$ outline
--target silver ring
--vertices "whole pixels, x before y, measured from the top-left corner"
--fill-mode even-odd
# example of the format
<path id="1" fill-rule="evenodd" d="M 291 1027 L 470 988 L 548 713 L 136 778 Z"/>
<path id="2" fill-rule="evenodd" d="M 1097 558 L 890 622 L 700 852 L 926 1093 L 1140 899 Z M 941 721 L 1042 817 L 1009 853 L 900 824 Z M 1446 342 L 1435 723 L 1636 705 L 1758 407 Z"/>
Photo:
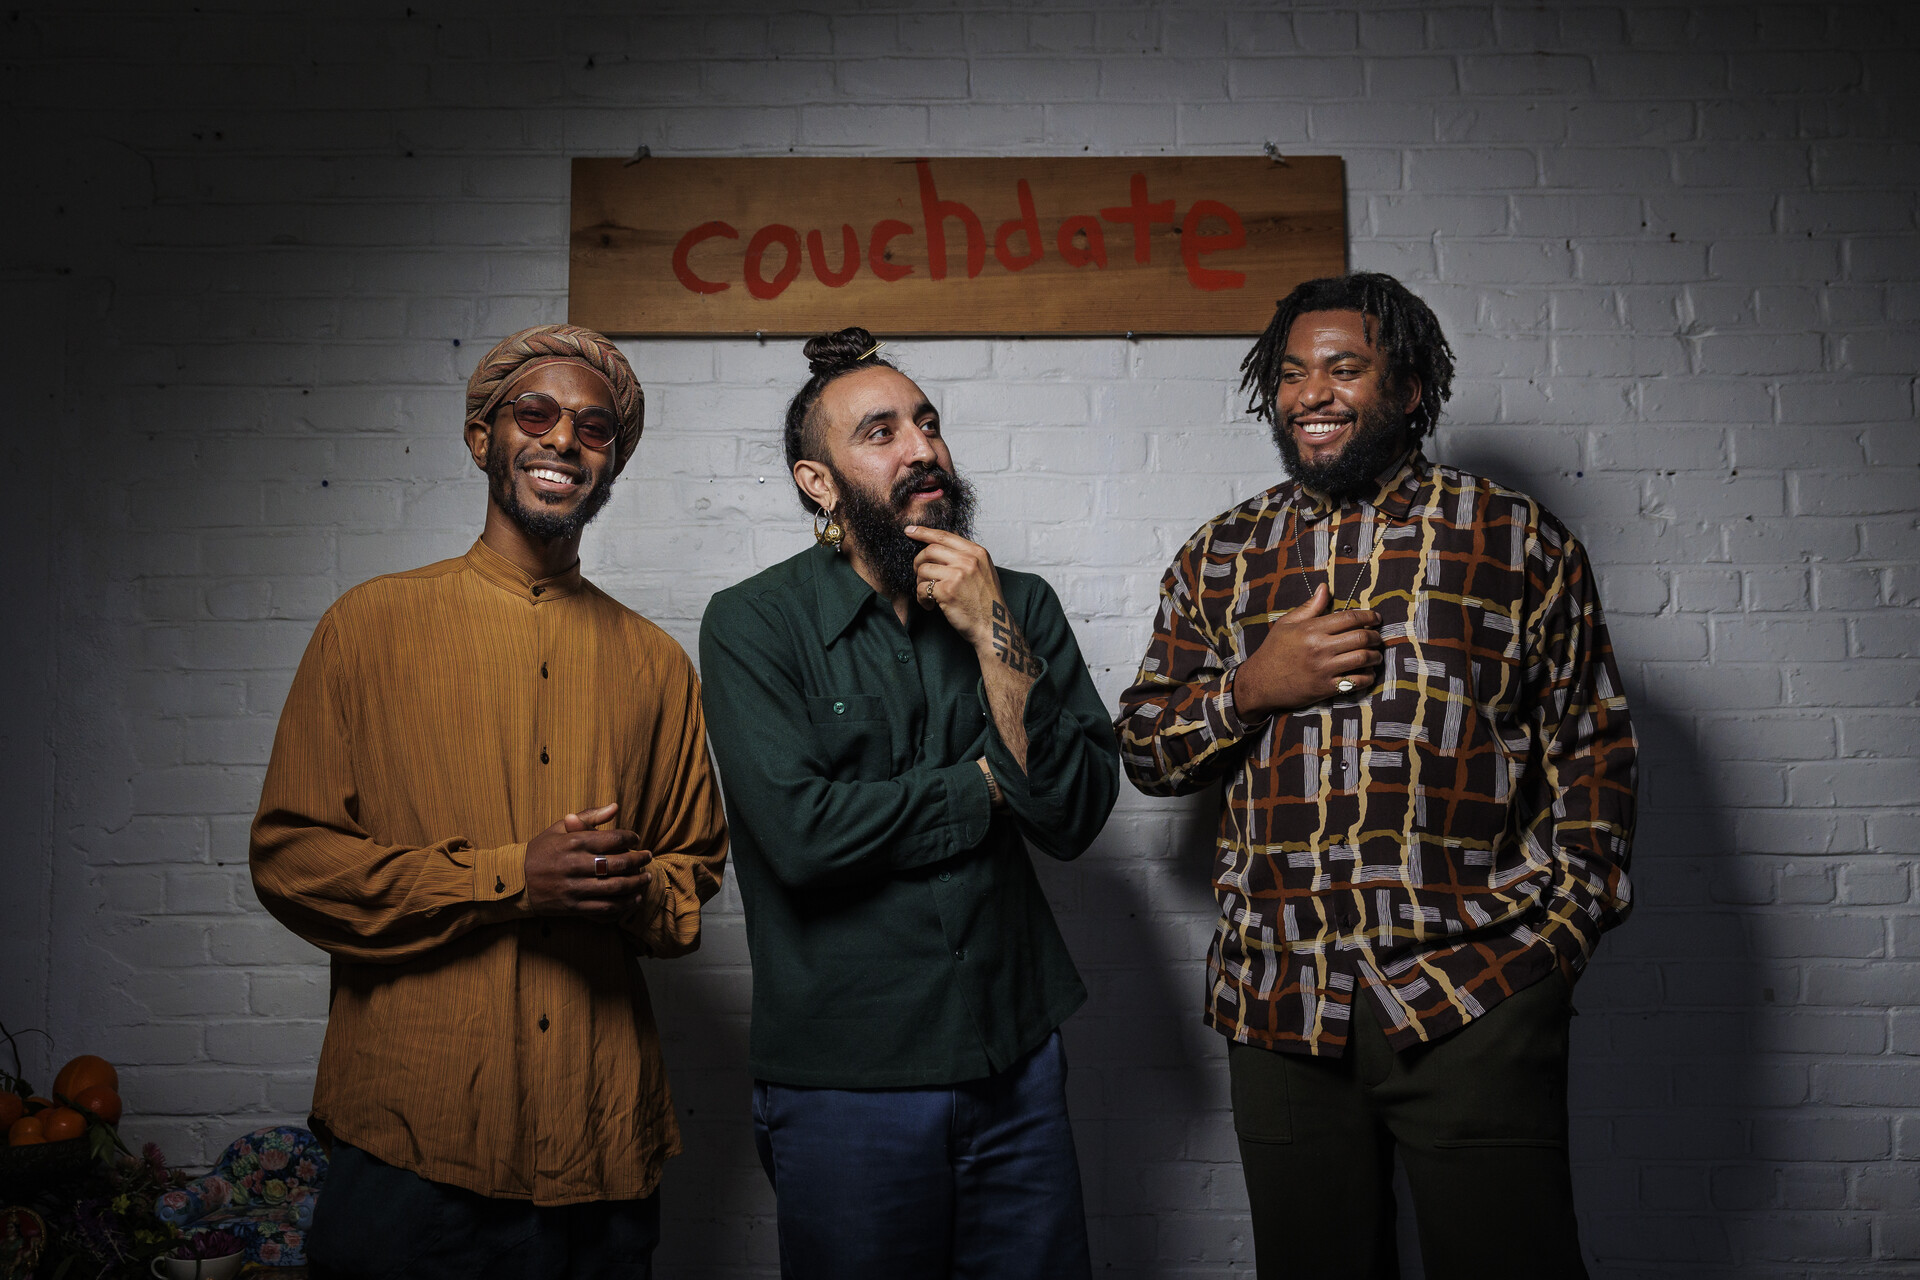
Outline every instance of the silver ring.
<path id="1" fill-rule="evenodd" d="M 595 856 L 594 861 L 594 877 L 603 879 L 608 877 L 608 859 L 604 856 Z"/>
<path id="2" fill-rule="evenodd" d="M 1354 681 L 1344 677 L 1336 682 L 1336 689 L 1342 693 L 1350 693 L 1357 687 Z"/>

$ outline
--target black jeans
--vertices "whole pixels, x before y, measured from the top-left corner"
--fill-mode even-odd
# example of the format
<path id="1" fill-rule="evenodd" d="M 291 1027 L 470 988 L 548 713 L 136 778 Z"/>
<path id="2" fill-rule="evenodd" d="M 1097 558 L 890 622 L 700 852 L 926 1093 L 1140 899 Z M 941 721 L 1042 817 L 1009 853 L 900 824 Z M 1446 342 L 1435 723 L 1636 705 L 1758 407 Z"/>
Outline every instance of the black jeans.
<path id="1" fill-rule="evenodd" d="M 651 1257 L 660 1235 L 658 1197 L 539 1208 L 528 1201 L 490 1198 L 435 1182 L 387 1164 L 351 1145 L 335 1142 L 306 1244 L 313 1280 L 574 1280 L 651 1280 Z"/>
<path id="2" fill-rule="evenodd" d="M 1350 1043 L 1343 1058 L 1316 1058 L 1233 1044 L 1229 1052 L 1233 1111 L 1252 1212 L 1258 1277 L 1392 1279 L 1398 1275 L 1392 1181 L 1396 1149 L 1408 1177 L 1428 1280 L 1584 1280 L 1568 1160 L 1566 1086 L 1571 988 L 1556 971 L 1447 1037 L 1396 1054 L 1388 1044 L 1363 993 L 1356 997 Z"/>

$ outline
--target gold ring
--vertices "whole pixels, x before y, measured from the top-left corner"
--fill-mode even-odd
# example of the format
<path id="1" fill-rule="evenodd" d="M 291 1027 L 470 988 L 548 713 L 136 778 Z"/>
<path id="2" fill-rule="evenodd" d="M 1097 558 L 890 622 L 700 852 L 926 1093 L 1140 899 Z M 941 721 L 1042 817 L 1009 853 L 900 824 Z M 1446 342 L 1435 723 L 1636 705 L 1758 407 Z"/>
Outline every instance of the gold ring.
<path id="1" fill-rule="evenodd" d="M 922 598 L 928 605 L 933 603 L 935 583 L 931 580 L 927 580 L 923 585 Z"/>

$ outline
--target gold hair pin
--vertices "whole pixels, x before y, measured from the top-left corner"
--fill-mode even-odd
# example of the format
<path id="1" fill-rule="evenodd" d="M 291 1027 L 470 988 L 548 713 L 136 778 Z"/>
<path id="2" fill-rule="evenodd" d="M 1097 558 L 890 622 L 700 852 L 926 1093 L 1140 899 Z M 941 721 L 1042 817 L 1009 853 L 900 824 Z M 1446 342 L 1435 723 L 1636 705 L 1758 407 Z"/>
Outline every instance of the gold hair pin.
<path id="1" fill-rule="evenodd" d="M 856 362 L 864 360 L 874 355 L 886 345 L 886 343 L 877 341 L 874 345 L 856 357 Z"/>

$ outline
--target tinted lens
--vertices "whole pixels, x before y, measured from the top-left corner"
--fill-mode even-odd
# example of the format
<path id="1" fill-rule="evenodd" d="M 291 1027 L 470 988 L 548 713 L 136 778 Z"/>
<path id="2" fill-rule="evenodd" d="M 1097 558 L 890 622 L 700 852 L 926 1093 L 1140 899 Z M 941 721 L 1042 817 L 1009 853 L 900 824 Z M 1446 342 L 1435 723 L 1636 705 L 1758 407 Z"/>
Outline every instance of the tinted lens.
<path id="1" fill-rule="evenodd" d="M 617 437 L 618 422 L 614 415 L 602 409 L 588 408 L 577 412 L 574 417 L 574 434 L 581 443 L 596 449 L 606 449 Z"/>
<path id="2" fill-rule="evenodd" d="M 512 406 L 514 419 L 521 429 L 531 435 L 541 435 L 552 429 L 559 420 L 560 408 L 556 401 L 540 392 L 529 392 L 513 400 Z"/>

